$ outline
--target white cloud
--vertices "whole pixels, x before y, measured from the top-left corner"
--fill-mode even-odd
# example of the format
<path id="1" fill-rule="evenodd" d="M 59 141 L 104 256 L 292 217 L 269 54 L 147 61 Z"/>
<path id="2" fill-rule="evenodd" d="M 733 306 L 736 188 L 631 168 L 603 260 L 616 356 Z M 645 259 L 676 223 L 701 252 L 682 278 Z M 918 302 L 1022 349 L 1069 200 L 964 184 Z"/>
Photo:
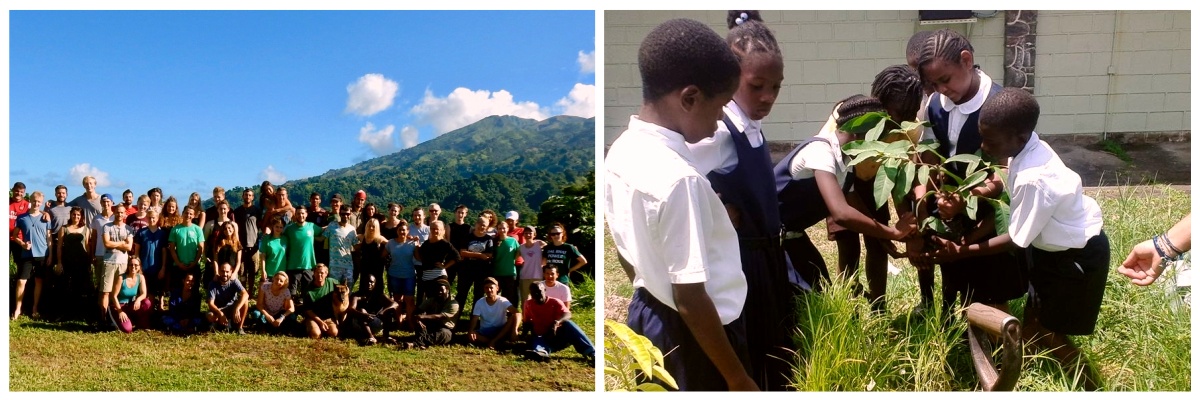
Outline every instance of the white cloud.
<path id="1" fill-rule="evenodd" d="M 275 169 L 272 165 L 268 165 L 265 169 L 260 172 L 258 179 L 272 182 L 274 184 L 281 184 L 286 182 L 286 176 L 281 172 Z"/>
<path id="2" fill-rule="evenodd" d="M 590 74 L 595 72 L 595 50 L 585 53 L 583 51 L 579 51 L 577 61 L 580 66 L 581 73 L 586 74 Z"/>
<path id="3" fill-rule="evenodd" d="M 393 136 L 394 129 L 394 125 L 389 125 L 381 129 L 376 130 L 373 124 L 368 122 L 365 126 L 360 129 L 358 140 L 363 143 L 368 145 L 376 155 L 384 155 L 392 153 L 399 149 Z"/>
<path id="4" fill-rule="evenodd" d="M 474 90 L 458 87 L 446 97 L 436 97 L 428 89 L 421 103 L 412 108 L 411 112 L 417 116 L 418 123 L 432 125 L 438 135 L 463 127 L 490 115 L 508 115 L 539 120 L 547 119 L 548 113 L 537 104 L 529 101 L 515 102 L 511 93 L 505 90 L 500 90 L 493 93 L 487 90 Z"/>
<path id="5" fill-rule="evenodd" d="M 561 115 L 569 115 L 587 118 L 594 117 L 596 112 L 595 103 L 595 86 L 586 84 L 576 83 L 569 94 L 555 103 L 556 108 L 561 109 Z"/>
<path id="6" fill-rule="evenodd" d="M 347 86 L 348 98 L 345 113 L 353 113 L 362 116 L 370 116 L 391 107 L 399 89 L 398 83 L 388 79 L 380 74 L 366 74 L 353 83 Z"/>
<path id="7" fill-rule="evenodd" d="M 81 182 L 84 177 L 89 176 L 96 178 L 97 187 L 109 187 L 113 185 L 108 173 L 90 165 L 89 163 L 82 163 L 74 166 L 70 169 L 69 174 L 72 181 Z"/>
<path id="8" fill-rule="evenodd" d="M 419 131 L 415 128 L 411 126 L 405 126 L 400 133 L 401 149 L 407 149 L 413 147 L 418 143 L 418 137 Z"/>

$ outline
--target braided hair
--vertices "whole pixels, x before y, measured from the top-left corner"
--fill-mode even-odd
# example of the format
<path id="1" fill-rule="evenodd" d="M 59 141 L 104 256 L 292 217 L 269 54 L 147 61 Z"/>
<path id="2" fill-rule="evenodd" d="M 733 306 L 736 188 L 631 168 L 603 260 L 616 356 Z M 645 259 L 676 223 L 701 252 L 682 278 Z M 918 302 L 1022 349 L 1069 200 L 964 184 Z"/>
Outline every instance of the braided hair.
<path id="1" fill-rule="evenodd" d="M 730 48 L 711 28 L 701 22 L 689 19 L 672 19 L 661 24 L 651 31 L 642 42 L 638 54 L 638 64 L 642 82 L 643 101 L 654 101 L 675 90 L 695 84 L 705 96 L 711 96 L 736 90 L 741 72 L 739 61 Z"/>
<path id="2" fill-rule="evenodd" d="M 876 98 L 891 109 L 897 111 L 899 115 L 893 116 L 902 121 L 910 121 L 915 119 L 923 96 L 921 81 L 916 71 L 906 65 L 894 65 L 886 68 L 876 75 L 871 87 L 871 96 Z"/>
<path id="3" fill-rule="evenodd" d="M 856 94 L 840 101 L 836 109 L 838 116 L 835 123 L 840 127 L 850 120 L 871 112 L 886 111 L 882 103 L 876 98 L 860 94 Z"/>
<path id="4" fill-rule="evenodd" d="M 923 74 L 922 69 L 934 60 L 938 59 L 955 63 L 961 62 L 961 55 L 962 51 L 967 51 L 973 53 L 973 48 L 968 39 L 959 33 L 949 29 L 941 29 L 932 33 L 924 42 L 916 58 L 916 66 L 919 75 L 923 78 Z"/>
<path id="5" fill-rule="evenodd" d="M 919 55 L 925 42 L 933 35 L 934 31 L 916 31 L 910 38 L 906 47 L 906 60 L 907 64 L 915 68 L 917 67 Z"/>
<path id="6" fill-rule="evenodd" d="M 1040 107 L 1032 95 L 1022 88 L 1005 87 L 999 92 L 988 97 L 987 101 L 981 106 L 979 124 L 996 128 L 1001 131 L 1017 135 L 1026 135 L 1034 131 L 1040 114 Z"/>
<path id="7" fill-rule="evenodd" d="M 771 56 L 782 57 L 779 46 L 773 34 L 764 23 L 759 12 L 754 10 L 731 10 L 727 16 L 727 24 L 730 30 L 727 36 L 727 43 L 739 60 L 743 60 L 748 56 L 758 53 L 764 53 Z"/>

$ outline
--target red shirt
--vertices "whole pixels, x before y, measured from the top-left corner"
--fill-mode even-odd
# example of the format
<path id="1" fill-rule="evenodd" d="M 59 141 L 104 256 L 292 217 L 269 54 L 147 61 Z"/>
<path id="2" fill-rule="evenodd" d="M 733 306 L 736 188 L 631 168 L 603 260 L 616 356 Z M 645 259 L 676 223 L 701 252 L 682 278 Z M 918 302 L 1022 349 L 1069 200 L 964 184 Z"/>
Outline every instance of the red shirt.
<path id="1" fill-rule="evenodd" d="M 549 334 L 552 330 L 556 321 L 564 316 L 568 311 L 567 307 L 561 300 L 553 298 L 548 298 L 545 304 L 539 304 L 531 298 L 526 301 L 523 310 L 526 322 L 532 324 L 534 334 L 539 336 Z"/>
<path id="2" fill-rule="evenodd" d="M 28 212 L 30 205 L 28 201 L 23 199 L 13 202 L 10 198 L 10 232 L 15 231 L 16 223 L 17 219 L 22 215 Z"/>

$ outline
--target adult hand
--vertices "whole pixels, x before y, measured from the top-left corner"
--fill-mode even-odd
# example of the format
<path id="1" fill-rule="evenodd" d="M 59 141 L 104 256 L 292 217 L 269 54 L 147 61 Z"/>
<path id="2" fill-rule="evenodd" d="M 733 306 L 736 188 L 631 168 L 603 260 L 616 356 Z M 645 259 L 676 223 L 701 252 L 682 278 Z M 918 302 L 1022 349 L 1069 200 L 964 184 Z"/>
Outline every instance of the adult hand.
<path id="1" fill-rule="evenodd" d="M 1142 286 L 1146 286 L 1151 284 L 1160 276 L 1163 271 L 1160 257 L 1155 249 L 1151 240 L 1147 240 L 1135 245 L 1127 257 L 1118 268 L 1118 272 L 1130 278 L 1132 283 Z"/>
<path id="2" fill-rule="evenodd" d="M 132 307 L 134 311 L 137 311 L 141 309 L 141 305 L 140 307 L 141 302 L 137 301 L 133 301 Z"/>
<path id="3" fill-rule="evenodd" d="M 121 323 L 124 324 L 129 322 L 129 319 L 127 315 L 122 311 L 120 311 L 118 315 L 118 318 Z"/>
<path id="4" fill-rule="evenodd" d="M 280 327 L 283 321 L 282 317 L 281 319 L 272 319 L 270 323 L 271 323 L 272 326 L 276 327 Z"/>
<path id="5" fill-rule="evenodd" d="M 468 338 L 471 343 L 475 343 L 478 339 L 478 335 L 475 331 L 471 331 L 469 332 L 468 333 Z"/>
<path id="6" fill-rule="evenodd" d="M 54 271 L 55 275 L 62 275 L 63 271 L 63 266 L 61 263 L 57 263 L 54 267 Z"/>

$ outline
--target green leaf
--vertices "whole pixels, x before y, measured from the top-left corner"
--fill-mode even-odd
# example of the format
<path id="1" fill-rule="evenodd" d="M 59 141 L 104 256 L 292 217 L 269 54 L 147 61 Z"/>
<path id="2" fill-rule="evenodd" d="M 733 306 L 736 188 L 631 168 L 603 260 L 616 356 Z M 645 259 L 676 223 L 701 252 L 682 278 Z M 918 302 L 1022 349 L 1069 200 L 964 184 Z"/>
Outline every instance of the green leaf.
<path id="1" fill-rule="evenodd" d="M 887 118 L 887 113 L 882 111 L 868 113 L 850 120 L 838 127 L 839 130 L 856 135 L 861 134 L 877 126 L 879 122 Z"/>
<path id="2" fill-rule="evenodd" d="M 661 386 L 657 384 L 651 383 L 643 383 L 638 385 L 636 389 L 643 392 L 665 392 L 666 390 Z"/>
<path id="3" fill-rule="evenodd" d="M 877 173 L 875 179 L 873 187 L 875 204 L 880 205 L 885 204 L 895 184 L 896 175 L 898 174 L 896 166 L 890 165 L 886 161 Z"/>
<path id="4" fill-rule="evenodd" d="M 977 186 L 981 184 L 986 180 L 989 171 L 985 170 L 976 171 L 970 175 L 965 179 L 961 182 L 959 191 L 966 191 Z"/>
<path id="5" fill-rule="evenodd" d="M 936 152 L 937 147 L 940 147 L 940 143 L 933 139 L 921 142 L 916 146 L 916 150 L 918 153 L 931 152 Z"/>
<path id="6" fill-rule="evenodd" d="M 919 122 L 913 121 L 902 121 L 900 125 L 901 126 L 900 130 L 907 131 L 911 129 L 916 126 L 929 126 L 932 124 L 928 121 L 923 121 Z"/>
<path id="7" fill-rule="evenodd" d="M 997 235 L 1002 235 L 1006 233 L 1009 226 L 1011 213 L 1009 204 L 1004 201 L 993 199 L 985 199 L 991 203 L 995 211 L 995 227 Z"/>
<path id="8" fill-rule="evenodd" d="M 946 159 L 942 164 L 947 164 L 953 162 L 961 162 L 968 163 L 981 161 L 979 157 L 973 154 L 959 154 Z"/>
<path id="9" fill-rule="evenodd" d="M 851 167 L 861 163 L 862 162 L 872 159 L 881 155 L 877 153 L 868 153 L 860 154 L 852 159 L 851 162 L 847 163 L 847 167 Z"/>
<path id="10" fill-rule="evenodd" d="M 887 118 L 883 119 L 867 132 L 866 135 L 865 140 L 870 141 L 878 141 L 886 125 Z"/>
<path id="11" fill-rule="evenodd" d="M 654 361 L 653 356 L 648 347 L 654 347 L 646 338 L 632 331 L 629 327 L 624 324 L 609 320 L 605 320 L 605 327 L 607 331 L 613 333 L 614 336 L 623 343 L 633 357 L 638 369 L 645 371 L 651 371 Z"/>
<path id="12" fill-rule="evenodd" d="M 676 381 L 672 378 L 668 371 L 666 371 L 663 367 L 659 365 L 655 365 L 653 371 L 653 376 L 658 379 L 664 383 L 669 387 L 677 390 L 678 388 Z"/>
<path id="13" fill-rule="evenodd" d="M 611 376 L 617 376 L 621 374 L 621 372 L 617 369 L 613 367 L 609 366 L 605 366 L 604 369 L 606 375 Z"/>
<path id="14" fill-rule="evenodd" d="M 884 154 L 901 158 L 909 159 L 908 149 L 909 151 L 909 142 L 905 141 L 895 141 L 887 144 L 885 148 L 882 150 Z"/>
<path id="15" fill-rule="evenodd" d="M 967 194 L 965 195 L 966 199 L 966 203 L 965 210 L 969 219 L 976 220 L 976 216 L 978 208 L 978 204 L 979 196 Z"/>
<path id="16" fill-rule="evenodd" d="M 917 175 L 918 180 L 920 185 L 927 185 L 929 181 L 930 177 L 930 167 L 927 165 L 921 165 L 918 170 Z"/>
<path id="17" fill-rule="evenodd" d="M 929 216 L 922 222 L 921 226 L 921 230 L 932 230 L 938 234 L 943 235 L 948 234 L 948 229 L 944 222 L 938 218 L 934 216 Z"/>
<path id="18" fill-rule="evenodd" d="M 916 165 L 911 162 L 904 162 L 903 167 L 898 169 L 898 172 L 895 185 L 892 192 L 892 195 L 894 202 L 899 203 L 903 201 L 904 196 L 908 194 L 912 187 L 916 172 Z"/>

